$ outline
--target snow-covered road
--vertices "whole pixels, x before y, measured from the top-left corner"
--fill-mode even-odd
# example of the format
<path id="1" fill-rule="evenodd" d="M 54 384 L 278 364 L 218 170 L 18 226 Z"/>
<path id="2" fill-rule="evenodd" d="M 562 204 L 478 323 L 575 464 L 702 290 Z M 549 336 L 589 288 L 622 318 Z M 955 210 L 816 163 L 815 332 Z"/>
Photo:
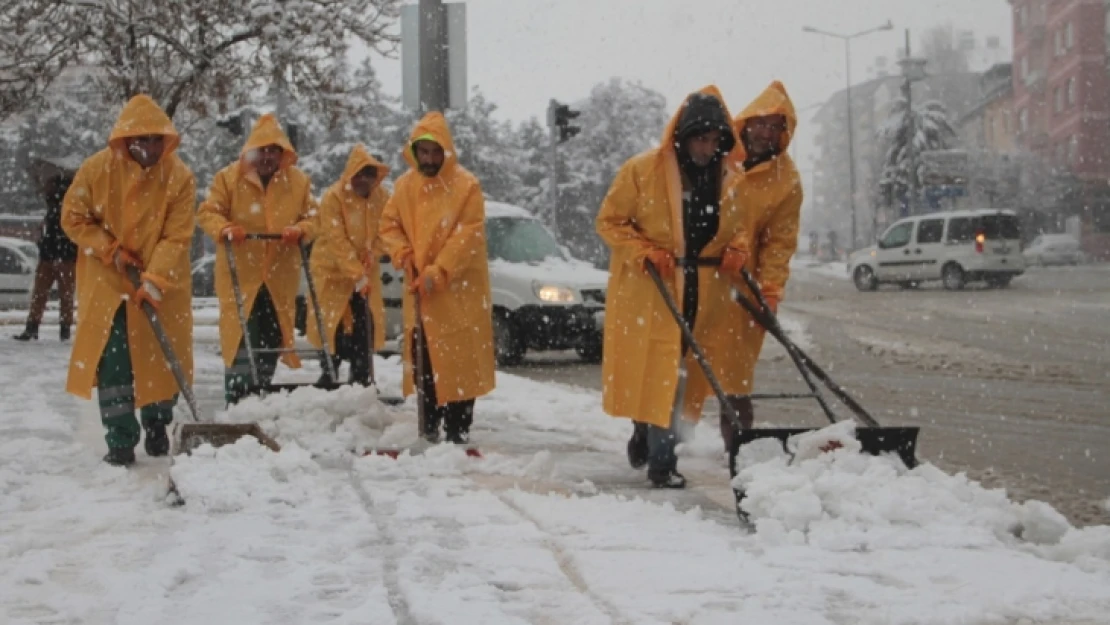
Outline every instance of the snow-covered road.
<path id="1" fill-rule="evenodd" d="M 291 623 L 629 623 L 881 624 L 1104 623 L 1110 610 L 1110 527 L 1075 529 L 1045 505 L 1011 503 L 1004 494 L 925 465 L 909 473 L 887 461 L 839 451 L 789 465 L 780 454 L 752 455 L 743 474 L 756 531 L 742 531 L 731 511 L 726 473 L 713 427 L 702 425 L 680 460 L 694 488 L 682 493 L 649 490 L 622 457 L 627 424 L 602 415 L 598 393 L 499 374 L 497 392 L 478 403 L 475 437 L 487 455 L 478 461 L 449 446 L 398 459 L 353 454 L 349 450 L 412 438 L 415 430 L 412 405 L 387 410 L 365 389 L 303 390 L 290 397 L 248 401 L 218 419 L 258 420 L 284 444 L 281 453 L 271 453 L 250 440 L 177 458 L 171 473 L 187 504 L 169 508 L 163 498 L 168 461 L 141 457 L 130 471 L 104 466 L 95 405 L 62 394 L 67 348 L 49 340 L 36 345 L 6 345 L 0 358 L 0 623 Z M 206 407 L 215 404 L 218 363 L 203 349 L 197 360 Z M 394 361 L 378 361 L 384 391 L 395 392 L 400 370 Z"/>

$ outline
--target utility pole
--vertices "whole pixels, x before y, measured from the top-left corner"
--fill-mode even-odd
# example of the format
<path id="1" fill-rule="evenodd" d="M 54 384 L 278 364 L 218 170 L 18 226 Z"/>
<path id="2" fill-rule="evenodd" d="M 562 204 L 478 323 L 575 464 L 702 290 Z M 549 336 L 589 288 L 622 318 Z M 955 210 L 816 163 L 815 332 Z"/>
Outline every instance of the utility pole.
<path id="1" fill-rule="evenodd" d="M 909 178 L 907 204 L 907 210 L 910 216 L 917 213 L 917 175 L 915 142 L 916 134 L 912 95 L 912 76 L 907 71 L 903 87 L 906 104 L 906 117 L 908 129 L 908 140 L 907 147 L 909 171 Z M 907 67 L 911 58 L 911 49 L 910 30 L 905 29 L 905 44 Z"/>
<path id="2" fill-rule="evenodd" d="M 849 170 L 849 195 L 851 238 L 849 245 L 851 250 L 856 249 L 858 242 L 856 206 L 856 162 L 854 152 L 854 129 L 851 87 L 851 75 L 850 44 L 851 40 L 871 33 L 893 29 L 893 23 L 888 19 L 885 24 L 849 35 L 834 33 L 807 26 L 802 27 L 803 32 L 818 34 L 843 40 L 845 45 L 846 87 L 847 132 Z"/>
<path id="3" fill-rule="evenodd" d="M 559 133 L 556 123 L 556 111 L 559 103 L 551 98 L 547 112 L 547 122 L 549 133 L 548 159 L 549 163 L 549 182 L 547 192 L 547 200 L 546 204 L 549 215 L 548 224 L 554 226 L 554 220 L 557 213 L 556 207 L 558 199 L 557 186 L 557 148 Z"/>
<path id="4" fill-rule="evenodd" d="M 442 111 L 446 109 L 449 89 L 447 35 L 447 21 L 446 12 L 442 0 L 419 0 L 419 72 L 420 94 L 424 111 Z"/>

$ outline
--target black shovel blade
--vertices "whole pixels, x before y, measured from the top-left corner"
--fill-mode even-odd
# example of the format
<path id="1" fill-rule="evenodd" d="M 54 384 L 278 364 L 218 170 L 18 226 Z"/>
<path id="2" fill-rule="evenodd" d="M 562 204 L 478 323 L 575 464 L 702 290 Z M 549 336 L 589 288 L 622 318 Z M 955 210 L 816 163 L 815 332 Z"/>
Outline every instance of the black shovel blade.
<path id="1" fill-rule="evenodd" d="M 298 389 L 305 388 L 315 388 L 327 391 L 331 391 L 351 384 L 331 382 L 318 382 L 312 383 L 288 383 L 261 385 L 251 385 L 247 387 L 246 392 L 251 395 L 275 394 L 283 392 L 291 392 Z M 388 405 L 400 405 L 404 403 L 404 397 L 386 396 L 379 396 L 378 399 L 381 403 Z"/>
<path id="2" fill-rule="evenodd" d="M 919 431 L 919 427 L 857 427 L 855 431 L 856 438 L 860 441 L 863 452 L 873 455 L 896 453 L 906 466 L 911 469 L 917 466 L 916 447 Z M 796 435 L 817 430 L 816 428 L 766 428 L 741 430 L 738 436 L 733 437 L 733 446 L 730 450 L 730 466 L 734 466 L 736 456 L 741 446 L 759 439 L 772 438 L 779 440 L 786 451 L 788 438 Z"/>

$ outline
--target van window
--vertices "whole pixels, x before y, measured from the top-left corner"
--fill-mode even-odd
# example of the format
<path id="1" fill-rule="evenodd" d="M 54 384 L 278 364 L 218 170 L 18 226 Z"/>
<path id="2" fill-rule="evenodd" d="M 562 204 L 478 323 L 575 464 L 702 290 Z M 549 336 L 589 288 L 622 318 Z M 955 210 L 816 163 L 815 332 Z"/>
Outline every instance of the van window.
<path id="1" fill-rule="evenodd" d="M 10 250 L 6 249 L 0 248 L 0 274 L 21 274 L 23 271 L 23 264 L 17 254 Z"/>
<path id="2" fill-rule="evenodd" d="M 907 245 L 910 241 L 913 230 L 914 222 L 904 222 L 893 226 L 886 233 L 881 242 L 881 247 L 885 249 L 901 247 Z"/>
<path id="3" fill-rule="evenodd" d="M 949 219 L 948 229 L 947 242 L 952 243 L 968 243 L 974 240 L 975 232 L 975 226 L 974 219 L 969 217 L 962 217 Z"/>
<path id="4" fill-rule="evenodd" d="M 944 223 L 944 219 L 927 219 L 919 222 L 917 232 L 917 243 L 921 244 L 940 243 L 943 237 Z"/>
<path id="5" fill-rule="evenodd" d="M 1013 215 L 997 214 L 984 216 L 979 218 L 979 224 L 987 240 L 1016 240 L 1021 238 L 1019 219 Z"/>

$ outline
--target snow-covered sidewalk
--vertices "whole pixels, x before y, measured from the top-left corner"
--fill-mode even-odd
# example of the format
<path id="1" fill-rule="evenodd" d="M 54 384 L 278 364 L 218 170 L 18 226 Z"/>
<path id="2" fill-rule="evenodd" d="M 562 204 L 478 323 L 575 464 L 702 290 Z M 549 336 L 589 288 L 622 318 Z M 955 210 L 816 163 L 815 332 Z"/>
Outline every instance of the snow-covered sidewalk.
<path id="1" fill-rule="evenodd" d="M 344 389 L 328 395 L 309 388 L 286 397 L 251 400 L 217 418 L 260 421 L 284 446 L 276 455 L 250 440 L 177 458 L 171 473 L 187 504 L 173 509 L 162 500 L 168 461 L 141 457 L 130 471 L 104 466 L 94 403 L 78 401 L 62 394 L 67 348 L 46 340 L 34 346 L 6 344 L 0 355 L 0 623 L 398 623 L 859 624 L 1105 623 L 1110 609 L 1110 527 L 1075 530 L 1045 505 L 1012 503 L 1003 494 L 925 465 L 913 471 L 844 450 L 789 464 L 783 454 L 753 447 L 742 475 L 756 532 L 742 532 L 729 508 L 729 489 L 713 427 L 702 425 L 680 461 L 694 488 L 682 493 L 654 491 L 623 460 L 627 423 L 603 416 L 597 393 L 498 375 L 498 391 L 478 403 L 474 436 L 487 456 L 478 461 L 446 446 L 394 460 L 349 451 L 409 439 L 416 433 L 412 405 L 387 410 L 365 389 Z M 394 360 L 377 363 L 385 392 L 395 393 L 400 369 Z M 200 353 L 198 368 L 213 365 Z"/>

